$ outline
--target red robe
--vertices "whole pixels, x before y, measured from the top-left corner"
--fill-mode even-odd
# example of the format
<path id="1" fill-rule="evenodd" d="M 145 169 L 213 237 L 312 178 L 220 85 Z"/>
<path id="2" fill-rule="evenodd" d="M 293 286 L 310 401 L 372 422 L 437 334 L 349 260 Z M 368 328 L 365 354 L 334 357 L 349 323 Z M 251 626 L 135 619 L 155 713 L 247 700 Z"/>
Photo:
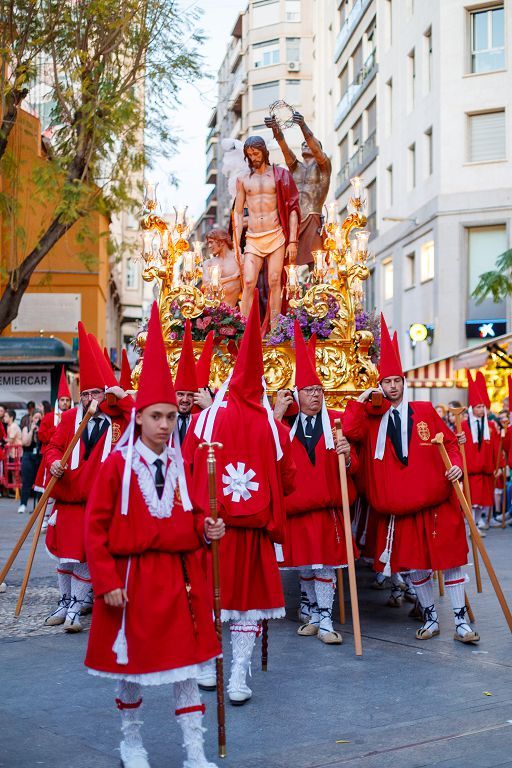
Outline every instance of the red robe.
<path id="1" fill-rule="evenodd" d="M 429 402 L 411 402 L 409 406 L 412 417 L 407 466 L 398 459 L 390 439 L 386 436 L 386 447 L 382 461 L 374 458 L 378 432 L 383 411 L 370 405 L 353 401 L 348 404 L 344 421 L 346 437 L 358 443 L 364 455 L 363 481 L 368 502 L 376 514 L 376 543 L 374 568 L 381 571 L 385 568 L 378 558 L 385 551 L 391 514 L 395 523 L 390 562 L 392 572 L 420 569 L 444 570 L 466 564 L 468 551 L 464 520 L 451 483 L 445 478 L 445 469 L 437 447 L 429 442 L 439 432 L 443 432 L 445 445 L 452 464 L 462 467 L 462 460 L 456 439 Z"/>
<path id="2" fill-rule="evenodd" d="M 45 456 L 50 442 L 56 430 L 55 422 L 55 413 L 52 411 L 44 416 L 40 424 L 38 434 L 38 438 L 41 444 L 41 461 L 38 468 L 34 485 L 35 490 L 43 491 L 50 477 L 45 459 Z"/>
<path id="3" fill-rule="evenodd" d="M 237 619 L 239 613 L 251 611 L 251 619 L 284 617 L 284 596 L 273 543 L 283 543 L 285 527 L 284 495 L 291 492 L 294 486 L 295 468 L 292 457 L 287 428 L 276 422 L 283 454 L 282 460 L 276 462 L 275 447 L 266 472 L 258 472 L 257 478 L 268 501 L 252 515 L 239 517 L 229 513 L 227 505 L 223 504 L 224 492 L 223 475 L 227 461 L 221 449 L 217 449 L 217 488 L 218 512 L 226 524 L 226 534 L 220 542 L 220 567 L 222 616 L 223 620 Z M 207 512 L 209 507 L 205 451 L 198 448 L 200 441 L 190 429 L 185 445 L 184 456 L 192 470 L 193 478 L 192 492 L 194 505 Z M 211 441 L 216 441 L 216 429 L 227 412 L 221 408 L 217 415 Z M 266 456 L 265 447 L 261 446 L 261 457 Z M 274 444 L 269 431 L 269 440 Z M 240 456 L 241 462 L 246 457 Z"/>
<path id="4" fill-rule="evenodd" d="M 121 515 L 121 489 L 125 461 L 120 450 L 110 455 L 103 464 L 87 504 L 86 519 L 86 550 L 95 596 L 90 634 L 85 665 L 101 673 L 121 675 L 140 675 L 181 670 L 159 683 L 196 676 L 197 670 L 192 669 L 184 672 L 182 668 L 202 663 L 218 655 L 220 651 L 212 617 L 212 604 L 198 553 L 204 545 L 204 516 L 183 509 L 178 490 L 175 491 L 171 516 L 161 518 L 152 516 L 144 499 L 135 472 L 131 473 L 129 508 L 126 516 Z M 102 598 L 104 594 L 118 588 L 124 588 L 129 558 L 130 570 L 127 586 L 128 600 L 125 616 L 128 664 L 119 664 L 112 648 L 121 626 L 123 609 L 107 606 Z M 187 596 L 185 569 L 190 587 L 191 608 Z"/>
<path id="5" fill-rule="evenodd" d="M 46 533 L 46 546 L 50 554 L 59 559 L 80 562 L 85 562 L 84 527 L 85 505 L 97 478 L 106 437 L 105 432 L 94 447 L 87 460 L 84 460 L 85 448 L 83 440 L 80 441 L 80 451 L 78 467 L 72 470 L 69 466 L 71 458 L 64 474 L 55 485 L 52 494 L 55 501 L 52 515 Z M 62 413 L 61 421 L 49 443 L 45 458 L 48 468 L 56 460 L 60 460 L 66 448 L 73 438 L 75 431 L 76 407 Z M 111 407 L 103 409 L 112 417 L 112 448 L 114 448 L 128 424 L 133 399 L 128 396 L 118 401 L 116 408 Z"/>
<path id="6" fill-rule="evenodd" d="M 299 197 L 298 189 L 292 175 L 289 170 L 280 166 L 273 165 L 274 176 L 276 191 L 277 207 L 279 220 L 285 236 L 286 245 L 288 245 L 290 237 L 290 232 L 289 223 L 290 215 L 294 210 L 297 215 L 297 239 L 301 220 Z"/>
<path id="7" fill-rule="evenodd" d="M 471 497 L 471 503 L 476 506 L 494 507 L 494 473 L 497 466 L 500 438 L 494 426 L 489 422 L 490 440 L 483 440 L 480 446 L 473 442 L 469 421 L 465 421 L 461 427 L 466 436 L 465 450 Z"/>
<path id="8" fill-rule="evenodd" d="M 322 567 L 346 565 L 347 558 L 343 518 L 338 458 L 336 450 L 327 450 L 321 426 L 321 413 L 318 413 L 314 431 L 320 435 L 315 447 L 315 464 L 309 458 L 306 448 L 297 433 L 291 443 L 292 455 L 297 470 L 296 474 L 295 491 L 286 497 L 285 504 L 287 518 L 285 540 L 283 548 L 284 561 L 280 565 L 285 568 L 294 567 L 313 566 Z M 351 504 L 355 501 L 356 491 L 351 475 L 357 471 L 358 465 L 356 451 L 352 450 L 348 480 L 349 500 Z M 328 411 L 332 426 L 336 417 L 342 419 L 342 415 L 334 411 Z M 301 431 L 300 422 L 297 429 Z"/>

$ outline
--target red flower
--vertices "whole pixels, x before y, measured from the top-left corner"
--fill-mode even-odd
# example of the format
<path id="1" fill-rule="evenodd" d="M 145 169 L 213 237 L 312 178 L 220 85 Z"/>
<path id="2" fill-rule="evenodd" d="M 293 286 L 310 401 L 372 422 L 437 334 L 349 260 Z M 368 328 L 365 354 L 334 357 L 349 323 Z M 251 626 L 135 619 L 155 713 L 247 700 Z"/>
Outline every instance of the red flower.
<path id="1" fill-rule="evenodd" d="M 229 326 L 224 326 L 220 328 L 219 329 L 219 334 L 225 336 L 233 336 L 236 334 L 236 330 L 233 327 Z"/>
<path id="2" fill-rule="evenodd" d="M 206 330 L 211 323 L 213 318 L 209 317 L 204 317 L 202 318 L 198 318 L 196 322 L 196 327 L 201 330 Z"/>

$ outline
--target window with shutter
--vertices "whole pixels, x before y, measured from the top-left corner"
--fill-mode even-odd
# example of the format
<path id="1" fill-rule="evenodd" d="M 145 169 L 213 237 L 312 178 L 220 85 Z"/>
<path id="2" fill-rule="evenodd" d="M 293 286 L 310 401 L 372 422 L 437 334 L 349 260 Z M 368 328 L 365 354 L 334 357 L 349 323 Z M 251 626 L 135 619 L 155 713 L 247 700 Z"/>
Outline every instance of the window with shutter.
<path id="1" fill-rule="evenodd" d="M 504 110 L 469 115 L 469 135 L 468 158 L 469 162 L 481 162 L 506 159 L 505 114 Z"/>

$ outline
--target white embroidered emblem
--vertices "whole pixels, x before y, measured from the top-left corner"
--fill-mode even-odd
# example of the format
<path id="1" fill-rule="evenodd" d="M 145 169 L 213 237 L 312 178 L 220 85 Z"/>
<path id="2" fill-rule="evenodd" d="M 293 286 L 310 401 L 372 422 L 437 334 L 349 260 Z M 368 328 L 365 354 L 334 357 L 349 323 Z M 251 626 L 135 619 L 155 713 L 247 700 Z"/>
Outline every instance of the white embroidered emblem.
<path id="1" fill-rule="evenodd" d="M 222 475 L 222 480 L 225 485 L 223 492 L 225 496 L 232 494 L 232 502 L 239 502 L 241 498 L 245 501 L 252 497 L 251 491 L 257 491 L 259 488 L 259 482 L 252 481 L 256 474 L 251 468 L 246 471 L 244 462 L 238 462 L 236 470 L 232 462 L 224 468 L 227 473 Z"/>

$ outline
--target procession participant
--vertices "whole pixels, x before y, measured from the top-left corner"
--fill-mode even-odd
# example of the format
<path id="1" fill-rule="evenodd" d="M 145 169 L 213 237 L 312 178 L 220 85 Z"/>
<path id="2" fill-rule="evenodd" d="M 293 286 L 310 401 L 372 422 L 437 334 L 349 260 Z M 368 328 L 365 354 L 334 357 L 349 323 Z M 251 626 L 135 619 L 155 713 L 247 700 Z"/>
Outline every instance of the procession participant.
<path id="1" fill-rule="evenodd" d="M 323 248 L 322 228 L 323 224 L 322 211 L 328 193 L 332 168 L 331 161 L 323 150 L 321 142 L 316 138 L 300 113 L 294 110 L 292 118 L 293 123 L 299 126 L 304 138 L 301 146 L 302 162 L 298 159 L 285 140 L 284 134 L 274 117 L 265 117 L 265 125 L 271 128 L 274 136 L 282 152 L 287 166 L 293 177 L 298 189 L 300 205 L 301 219 L 298 237 L 298 250 L 296 262 L 299 265 L 311 265 L 313 260 L 312 251 Z"/>
<path id="2" fill-rule="evenodd" d="M 465 444 L 465 449 L 468 475 L 471 501 L 474 517 L 482 537 L 486 535 L 485 531 L 489 528 L 488 517 L 494 505 L 494 475 L 497 467 L 500 439 L 494 424 L 490 423 L 487 414 L 490 407 L 490 402 L 484 377 L 473 380 L 470 371 L 467 371 L 468 391 L 468 418 L 462 425 L 462 433 L 457 435 L 460 444 Z M 495 520 L 496 525 L 500 524 Z"/>
<path id="3" fill-rule="evenodd" d="M 64 631 L 79 632 L 82 628 L 79 617 L 90 594 L 90 579 L 86 561 L 84 545 L 84 525 L 85 505 L 97 476 L 99 467 L 121 436 L 129 419 L 129 411 L 133 400 L 118 386 L 110 386 L 105 390 L 105 378 L 97 356 L 92 349 L 83 324 L 79 322 L 80 405 L 64 412 L 47 449 L 46 460 L 49 473 L 60 479 L 53 491 L 55 503 L 46 534 L 46 546 L 50 556 L 59 561 L 57 571 L 60 596 L 58 607 L 46 618 L 45 625 L 52 626 L 63 624 Z M 60 460 L 73 437 L 92 399 L 99 403 L 99 409 L 88 425 L 72 454 L 70 464 L 63 469 Z M 108 406 L 105 399 L 106 392 L 112 393 L 117 399 L 116 405 Z"/>
<path id="4" fill-rule="evenodd" d="M 261 632 L 261 620 L 283 618 L 285 614 L 283 591 L 273 543 L 283 543 L 285 521 L 283 494 L 292 491 L 294 470 L 289 453 L 288 429 L 275 422 L 270 406 L 260 404 L 265 397 L 263 386 L 263 363 L 260 328 L 259 301 L 255 295 L 232 375 L 218 392 L 212 407 L 200 414 L 195 427 L 185 445 L 186 458 L 192 468 L 196 503 L 203 511 L 208 509 L 208 481 L 203 453 L 199 448 L 201 441 L 218 442 L 223 445 L 217 449 L 219 511 L 226 524 L 226 535 L 220 546 L 220 565 L 222 620 L 230 622 L 232 653 L 231 672 L 227 689 L 230 701 L 233 705 L 242 705 L 252 697 L 252 690 L 245 683 L 256 638 Z M 224 396 L 229 383 L 229 393 L 226 402 Z"/>
<path id="5" fill-rule="evenodd" d="M 71 408 L 72 400 L 67 380 L 64 365 L 61 370 L 57 395 L 55 403 L 54 410 L 44 416 L 40 424 L 38 436 L 41 444 L 41 451 L 42 459 L 38 471 L 34 485 L 34 490 L 42 494 L 50 477 L 49 470 L 46 461 L 46 454 L 50 442 L 60 421 L 61 414 Z M 48 526 L 48 520 L 50 516 L 50 504 L 48 504 L 41 531 L 45 532 Z"/>
<path id="6" fill-rule="evenodd" d="M 195 397 L 198 391 L 196 371 L 196 366 L 193 349 L 190 320 L 186 319 L 184 333 L 179 361 L 176 373 L 175 384 L 175 388 L 178 408 L 177 423 L 180 445 L 183 445 L 188 430 L 192 422 L 192 414 L 195 402 Z"/>
<path id="7" fill-rule="evenodd" d="M 249 136 L 244 145 L 244 154 L 250 169 L 237 178 L 235 207 L 236 237 L 240 238 L 243 228 L 244 207 L 247 206 L 249 216 L 244 251 L 243 291 L 240 307 L 241 315 L 248 316 L 259 274 L 266 259 L 268 259 L 269 311 L 270 323 L 274 324 L 281 310 L 282 278 L 285 258 L 290 263 L 295 263 L 297 254 L 300 213 L 298 190 L 290 172 L 286 169 L 270 164 L 269 153 L 264 140 L 258 136 Z"/>
<path id="8" fill-rule="evenodd" d="M 240 267 L 236 259 L 233 249 L 233 243 L 229 233 L 226 229 L 214 228 L 207 233 L 206 238 L 207 246 L 213 257 L 204 262 L 203 277 L 203 285 L 212 284 L 213 271 L 216 266 L 219 273 L 218 281 L 223 290 L 223 302 L 232 308 L 237 307 L 241 291 L 241 282 Z"/>
<path id="9" fill-rule="evenodd" d="M 467 545 L 464 519 L 453 490 L 453 482 L 462 476 L 462 461 L 456 438 L 436 413 L 430 402 L 409 402 L 397 344 L 391 341 L 385 320 L 381 316 L 381 354 L 379 368 L 380 393 L 385 395 L 382 404 L 373 406 L 370 399 L 374 390 L 368 389 L 355 401 L 349 402 L 345 415 L 345 435 L 359 445 L 363 453 L 365 492 L 373 510 L 377 513 L 377 553 L 381 553 L 373 568 L 385 573 L 411 571 L 410 578 L 423 610 L 424 623 L 416 633 L 417 640 L 426 640 L 439 634 L 439 622 L 434 602 L 431 570 L 445 571 L 445 586 L 452 604 L 456 628 L 454 639 L 464 643 L 479 642 L 479 635 L 471 629 L 466 619 L 463 564 L 467 562 Z M 429 442 L 438 433 L 442 433 L 453 467 L 446 473 L 439 453 Z"/>
<path id="10" fill-rule="evenodd" d="M 194 512 L 190 499 L 176 430 L 177 400 L 167 361 L 156 302 L 152 309 L 139 384 L 130 427 L 118 447 L 103 464 L 87 505 L 86 524 L 86 550 L 96 597 L 85 663 L 91 674 L 119 680 L 117 706 L 121 714 L 121 757 L 124 768 L 148 768 L 149 764 L 140 733 L 141 686 L 173 683 L 176 707 L 175 714 L 182 731 L 186 755 L 184 768 L 216 768 L 204 755 L 202 717 L 204 710 L 195 679 L 203 664 L 221 653 L 212 618 L 211 602 L 196 551 L 223 535 L 224 523 Z M 169 448 L 169 440 L 174 429 L 175 447 Z"/>
<path id="11" fill-rule="evenodd" d="M 357 459 L 345 436 L 339 442 L 333 438 L 334 418 L 342 419 L 341 413 L 327 409 L 322 385 L 315 368 L 314 356 L 306 346 L 299 324 L 295 321 L 294 333 L 296 358 L 295 381 L 295 393 L 300 411 L 288 420 L 293 459 L 297 468 L 295 491 L 285 498 L 286 529 L 281 568 L 299 569 L 302 591 L 306 593 L 308 601 L 309 620 L 300 626 L 296 633 L 302 636 L 316 636 L 326 644 L 342 644 L 341 634 L 333 629 L 332 610 L 336 584 L 335 569 L 347 565 L 346 546 L 343 523 L 341 490 L 337 454 L 344 454 L 348 471 L 349 502 L 354 503 L 357 493 L 351 477 L 357 469 Z M 274 416 L 281 421 L 293 400 L 289 390 L 282 390 L 277 394 Z"/>

